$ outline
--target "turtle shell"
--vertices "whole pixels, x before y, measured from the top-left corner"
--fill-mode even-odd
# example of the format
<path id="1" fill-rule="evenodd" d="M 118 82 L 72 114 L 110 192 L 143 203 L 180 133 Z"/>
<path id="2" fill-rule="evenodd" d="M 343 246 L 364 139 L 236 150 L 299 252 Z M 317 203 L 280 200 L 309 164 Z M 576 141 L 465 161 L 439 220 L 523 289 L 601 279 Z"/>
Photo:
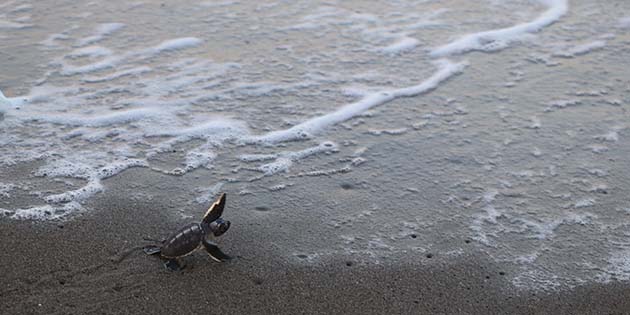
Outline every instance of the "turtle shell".
<path id="1" fill-rule="evenodd" d="M 162 256 L 169 258 L 184 256 L 189 254 L 199 247 L 206 235 L 199 223 L 192 223 L 186 226 L 185 226 L 167 238 L 164 242 L 161 251 Z"/>

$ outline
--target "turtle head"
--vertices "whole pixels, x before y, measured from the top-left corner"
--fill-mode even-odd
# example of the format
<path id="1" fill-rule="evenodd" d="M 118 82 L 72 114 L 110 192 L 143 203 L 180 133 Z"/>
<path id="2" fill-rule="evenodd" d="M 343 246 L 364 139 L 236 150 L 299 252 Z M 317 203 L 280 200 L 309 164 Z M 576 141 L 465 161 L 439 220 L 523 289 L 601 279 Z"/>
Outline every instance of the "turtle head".
<path id="1" fill-rule="evenodd" d="M 218 218 L 217 220 L 211 223 L 210 224 L 210 229 L 214 235 L 216 237 L 220 236 L 226 232 L 229 228 L 231 224 L 230 221 L 225 220 L 221 218 Z"/>
<path id="2" fill-rule="evenodd" d="M 223 234 L 229 229 L 230 225 L 230 221 L 225 220 L 221 218 L 225 206 L 226 200 L 226 195 L 224 192 L 210 207 L 206 213 L 201 223 L 202 227 L 207 233 L 211 232 L 216 237 L 217 237 Z"/>

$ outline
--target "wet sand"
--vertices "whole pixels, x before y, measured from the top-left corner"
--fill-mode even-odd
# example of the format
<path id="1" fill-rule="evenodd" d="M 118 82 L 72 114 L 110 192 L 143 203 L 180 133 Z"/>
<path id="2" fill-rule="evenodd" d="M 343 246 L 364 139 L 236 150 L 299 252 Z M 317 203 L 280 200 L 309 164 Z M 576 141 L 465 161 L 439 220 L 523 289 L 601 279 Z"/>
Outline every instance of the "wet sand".
<path id="1" fill-rule="evenodd" d="M 172 314 L 176 313 L 285 314 L 312 314 L 317 313 L 362 314 L 624 314 L 630 310 L 630 286 L 625 283 L 594 284 L 569 290 L 540 292 L 518 290 L 509 283 L 506 270 L 485 257 L 475 254 L 452 257 L 439 251 L 422 255 L 410 254 L 404 259 L 393 259 L 384 264 L 367 263 L 347 257 L 332 257 L 315 262 L 300 263 L 286 254 L 279 254 L 275 243 L 286 237 L 319 239 L 320 234 L 296 233 L 280 218 L 277 228 L 240 220 L 239 212 L 246 212 L 251 205 L 235 194 L 230 197 L 225 217 L 233 220 L 232 229 L 220 240 L 221 247 L 235 258 L 227 263 L 215 263 L 203 251 L 185 258 L 186 268 L 181 272 L 170 272 L 164 269 L 159 260 L 142 254 L 143 237 L 160 237 L 192 219 L 172 219 L 154 208 L 178 206 L 177 190 L 169 197 L 172 201 L 139 200 L 121 192 L 138 185 L 123 179 L 117 181 L 111 191 L 98 198 L 94 204 L 94 210 L 67 222 L 40 222 L 0 220 L 0 260 L 5 267 L 1 276 L 0 305 L 3 314 Z M 348 206 L 352 200 L 341 201 L 342 206 Z"/>

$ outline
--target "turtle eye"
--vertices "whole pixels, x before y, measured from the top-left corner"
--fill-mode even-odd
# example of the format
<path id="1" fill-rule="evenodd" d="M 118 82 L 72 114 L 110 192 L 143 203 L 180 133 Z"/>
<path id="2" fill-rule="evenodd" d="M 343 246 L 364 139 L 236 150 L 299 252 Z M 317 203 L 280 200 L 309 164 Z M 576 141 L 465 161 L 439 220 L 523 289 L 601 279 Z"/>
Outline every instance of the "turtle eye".
<path id="1" fill-rule="evenodd" d="M 226 222 L 222 223 L 221 228 L 221 232 L 224 233 L 228 230 L 230 226 L 230 222 L 228 221 L 224 221 Z"/>

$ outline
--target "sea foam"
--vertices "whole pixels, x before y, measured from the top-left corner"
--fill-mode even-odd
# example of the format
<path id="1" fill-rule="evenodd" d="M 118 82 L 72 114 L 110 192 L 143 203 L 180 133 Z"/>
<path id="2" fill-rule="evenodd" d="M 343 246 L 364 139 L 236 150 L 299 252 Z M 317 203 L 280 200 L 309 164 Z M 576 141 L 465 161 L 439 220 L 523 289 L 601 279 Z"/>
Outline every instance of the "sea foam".
<path id="1" fill-rule="evenodd" d="M 244 140 L 247 142 L 259 142 L 274 143 L 304 139 L 321 132 L 331 126 L 350 119 L 370 109 L 370 108 L 384 104 L 401 97 L 410 97 L 422 94 L 437 88 L 439 84 L 457 74 L 462 72 L 467 65 L 466 62 L 453 63 L 447 60 L 441 60 L 435 63 L 439 70 L 420 84 L 408 87 L 372 93 L 367 95 L 357 102 L 345 105 L 333 112 L 308 120 L 288 129 L 270 132 L 264 135 L 252 137 Z"/>
<path id="2" fill-rule="evenodd" d="M 382 52 L 389 54 L 399 54 L 413 49 L 419 45 L 420 41 L 414 38 L 407 37 L 403 37 L 398 40 L 392 44 L 386 47 L 382 48 Z"/>
<path id="3" fill-rule="evenodd" d="M 600 40 L 589 42 L 571 47 L 563 50 L 559 50 L 553 53 L 553 56 L 559 57 L 570 58 L 587 54 L 587 53 L 604 48 L 606 45 L 606 41 Z"/>
<path id="4" fill-rule="evenodd" d="M 507 47 L 509 43 L 521 40 L 528 34 L 538 32 L 545 27 L 554 23 L 567 13 L 568 9 L 568 0 L 540 0 L 538 1 L 549 8 L 533 21 L 516 25 L 511 27 L 469 34 L 447 44 L 434 49 L 429 53 L 434 57 L 441 57 L 473 51 L 496 51 Z"/>
<path id="5" fill-rule="evenodd" d="M 183 49 L 200 45 L 203 41 L 201 39 L 193 37 L 187 37 L 185 38 L 180 38 L 164 41 L 154 47 L 149 49 L 148 52 L 151 54 L 158 54 L 165 51 L 170 51 Z"/>
<path id="6" fill-rule="evenodd" d="M 87 37 L 81 39 L 77 41 L 76 46 L 80 47 L 95 43 L 100 41 L 104 39 L 104 38 L 121 29 L 125 26 L 125 24 L 119 23 L 106 23 L 98 26 L 95 30 L 94 35 Z"/>

